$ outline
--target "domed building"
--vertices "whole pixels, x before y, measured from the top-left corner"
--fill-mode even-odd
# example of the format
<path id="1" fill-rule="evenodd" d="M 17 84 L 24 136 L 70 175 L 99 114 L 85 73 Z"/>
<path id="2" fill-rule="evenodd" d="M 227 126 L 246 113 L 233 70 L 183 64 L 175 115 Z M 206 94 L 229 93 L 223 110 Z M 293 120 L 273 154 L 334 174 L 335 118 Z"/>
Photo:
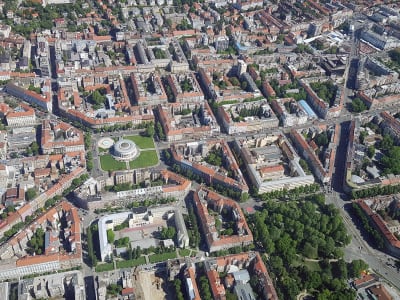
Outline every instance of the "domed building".
<path id="1" fill-rule="evenodd" d="M 140 154 L 139 150 L 134 142 L 130 140 L 124 139 L 119 139 L 114 145 L 112 150 L 112 154 L 116 160 L 125 161 L 129 161 L 134 159 Z"/>

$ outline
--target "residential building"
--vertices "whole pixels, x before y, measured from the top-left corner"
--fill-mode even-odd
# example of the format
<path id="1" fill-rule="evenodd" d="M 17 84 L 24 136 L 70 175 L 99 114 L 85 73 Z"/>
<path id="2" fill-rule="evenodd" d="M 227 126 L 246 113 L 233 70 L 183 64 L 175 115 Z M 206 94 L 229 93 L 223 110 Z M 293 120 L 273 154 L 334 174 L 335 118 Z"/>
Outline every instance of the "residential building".
<path id="1" fill-rule="evenodd" d="M 5 86 L 5 91 L 9 94 L 13 96 L 21 99 L 31 104 L 36 105 L 41 108 L 48 112 L 52 112 L 52 108 L 51 85 L 51 81 L 46 79 L 43 83 L 42 91 L 42 95 L 36 93 L 36 92 L 24 89 L 11 82 Z"/>
<path id="2" fill-rule="evenodd" d="M 300 158 L 290 143 L 282 133 L 266 135 L 259 134 L 253 137 L 245 138 L 239 138 L 235 139 L 235 151 L 240 154 L 246 168 L 247 173 L 251 181 L 253 186 L 259 193 L 263 193 L 285 189 L 292 189 L 297 187 L 314 183 L 314 177 L 305 173 L 299 162 Z M 283 163 L 286 160 L 287 164 Z"/>
<path id="3" fill-rule="evenodd" d="M 185 137 L 190 136 L 194 139 L 198 139 L 212 136 L 220 132 L 220 128 L 208 103 L 205 101 L 202 103 L 171 103 L 163 105 L 158 105 L 156 110 L 166 138 L 169 142 L 181 140 Z M 185 113 L 188 109 L 189 113 Z"/>
<path id="4" fill-rule="evenodd" d="M 238 246 L 245 246 L 253 243 L 253 236 L 248 226 L 242 210 L 236 201 L 225 197 L 203 187 L 199 187 L 196 191 L 193 196 L 194 207 L 198 217 L 201 229 L 207 245 L 208 250 L 211 252 L 227 249 Z M 233 221 L 235 222 L 236 234 L 229 236 L 221 235 L 215 224 L 215 217 L 209 214 L 208 208 L 213 208 L 215 211 L 220 212 L 225 208 L 229 211 Z"/>
<path id="5" fill-rule="evenodd" d="M 227 143 L 223 140 L 216 140 L 218 141 L 194 142 L 183 144 L 175 144 L 171 146 L 171 150 L 173 161 L 183 169 L 187 171 L 190 171 L 200 176 L 206 184 L 213 185 L 220 185 L 241 193 L 248 193 L 249 189 L 234 156 Z M 214 166 L 203 161 L 211 151 L 218 151 L 221 155 L 222 166 Z"/>

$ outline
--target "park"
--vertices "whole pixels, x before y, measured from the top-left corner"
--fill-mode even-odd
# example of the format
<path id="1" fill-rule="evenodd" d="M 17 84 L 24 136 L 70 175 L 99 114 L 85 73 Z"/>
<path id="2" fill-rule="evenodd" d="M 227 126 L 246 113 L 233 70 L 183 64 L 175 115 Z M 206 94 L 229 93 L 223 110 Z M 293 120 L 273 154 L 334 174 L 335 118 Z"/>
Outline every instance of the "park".
<path id="1" fill-rule="evenodd" d="M 119 139 L 103 138 L 99 140 L 97 145 L 99 152 L 99 157 L 102 171 L 110 171 L 127 170 L 156 166 L 159 160 L 153 139 L 154 138 L 142 135 L 131 136 L 124 136 Z"/>

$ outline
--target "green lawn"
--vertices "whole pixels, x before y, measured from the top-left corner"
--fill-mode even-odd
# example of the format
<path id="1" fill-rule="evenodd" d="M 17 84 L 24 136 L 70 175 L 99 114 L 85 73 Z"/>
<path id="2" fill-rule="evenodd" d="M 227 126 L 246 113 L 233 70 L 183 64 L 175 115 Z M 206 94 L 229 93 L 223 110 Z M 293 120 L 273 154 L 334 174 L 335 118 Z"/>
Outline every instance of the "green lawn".
<path id="1" fill-rule="evenodd" d="M 310 271 L 315 271 L 320 272 L 321 270 L 321 268 L 318 261 L 314 261 L 304 260 L 302 258 L 298 257 L 297 258 L 295 261 L 293 261 L 292 265 L 295 267 L 302 265 L 307 267 Z"/>
<path id="2" fill-rule="evenodd" d="M 106 264 L 101 264 L 97 266 L 96 266 L 95 270 L 97 271 L 95 272 L 101 272 L 114 270 L 114 264 L 112 263 L 104 263 Z"/>
<path id="3" fill-rule="evenodd" d="M 129 268 L 145 264 L 146 262 L 145 257 L 140 257 L 137 259 L 128 260 L 122 261 L 118 261 L 116 262 L 117 268 Z"/>
<path id="4" fill-rule="evenodd" d="M 160 254 L 156 254 L 149 256 L 149 262 L 151 263 L 155 263 L 168 260 L 168 259 L 172 259 L 176 258 L 176 253 L 175 251 L 173 252 L 169 252 Z"/>
<path id="5" fill-rule="evenodd" d="M 179 255 L 183 257 L 189 256 L 190 252 L 190 249 L 179 249 Z"/>
<path id="6" fill-rule="evenodd" d="M 154 149 L 155 147 L 153 139 L 154 138 L 142 136 L 140 135 L 136 135 L 138 136 L 125 136 L 124 138 L 132 141 L 141 149 Z"/>
<path id="7" fill-rule="evenodd" d="M 100 155 L 100 162 L 102 170 L 106 171 L 125 170 L 126 168 L 126 163 L 115 160 L 110 154 Z"/>
<path id="8" fill-rule="evenodd" d="M 130 169 L 134 169 L 148 167 L 156 165 L 158 162 L 158 158 L 156 150 L 150 150 L 146 151 L 141 151 L 139 157 L 138 157 L 134 160 L 129 162 L 130 168 Z"/>

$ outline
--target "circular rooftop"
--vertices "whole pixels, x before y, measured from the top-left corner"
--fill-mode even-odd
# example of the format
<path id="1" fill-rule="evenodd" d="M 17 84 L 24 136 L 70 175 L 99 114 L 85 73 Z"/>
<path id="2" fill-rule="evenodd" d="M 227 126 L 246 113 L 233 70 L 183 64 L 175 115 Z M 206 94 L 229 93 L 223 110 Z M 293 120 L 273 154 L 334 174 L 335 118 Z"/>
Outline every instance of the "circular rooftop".
<path id="1" fill-rule="evenodd" d="M 103 137 L 105 138 L 101 138 L 98 142 L 98 147 L 99 147 L 103 149 L 107 149 L 111 148 L 114 144 L 114 140 L 113 139 L 108 137 Z"/>
<path id="2" fill-rule="evenodd" d="M 121 139 L 114 144 L 112 155 L 118 160 L 122 160 L 126 161 L 131 160 L 135 158 L 139 155 L 139 150 L 134 142 L 130 140 L 125 139 Z"/>

